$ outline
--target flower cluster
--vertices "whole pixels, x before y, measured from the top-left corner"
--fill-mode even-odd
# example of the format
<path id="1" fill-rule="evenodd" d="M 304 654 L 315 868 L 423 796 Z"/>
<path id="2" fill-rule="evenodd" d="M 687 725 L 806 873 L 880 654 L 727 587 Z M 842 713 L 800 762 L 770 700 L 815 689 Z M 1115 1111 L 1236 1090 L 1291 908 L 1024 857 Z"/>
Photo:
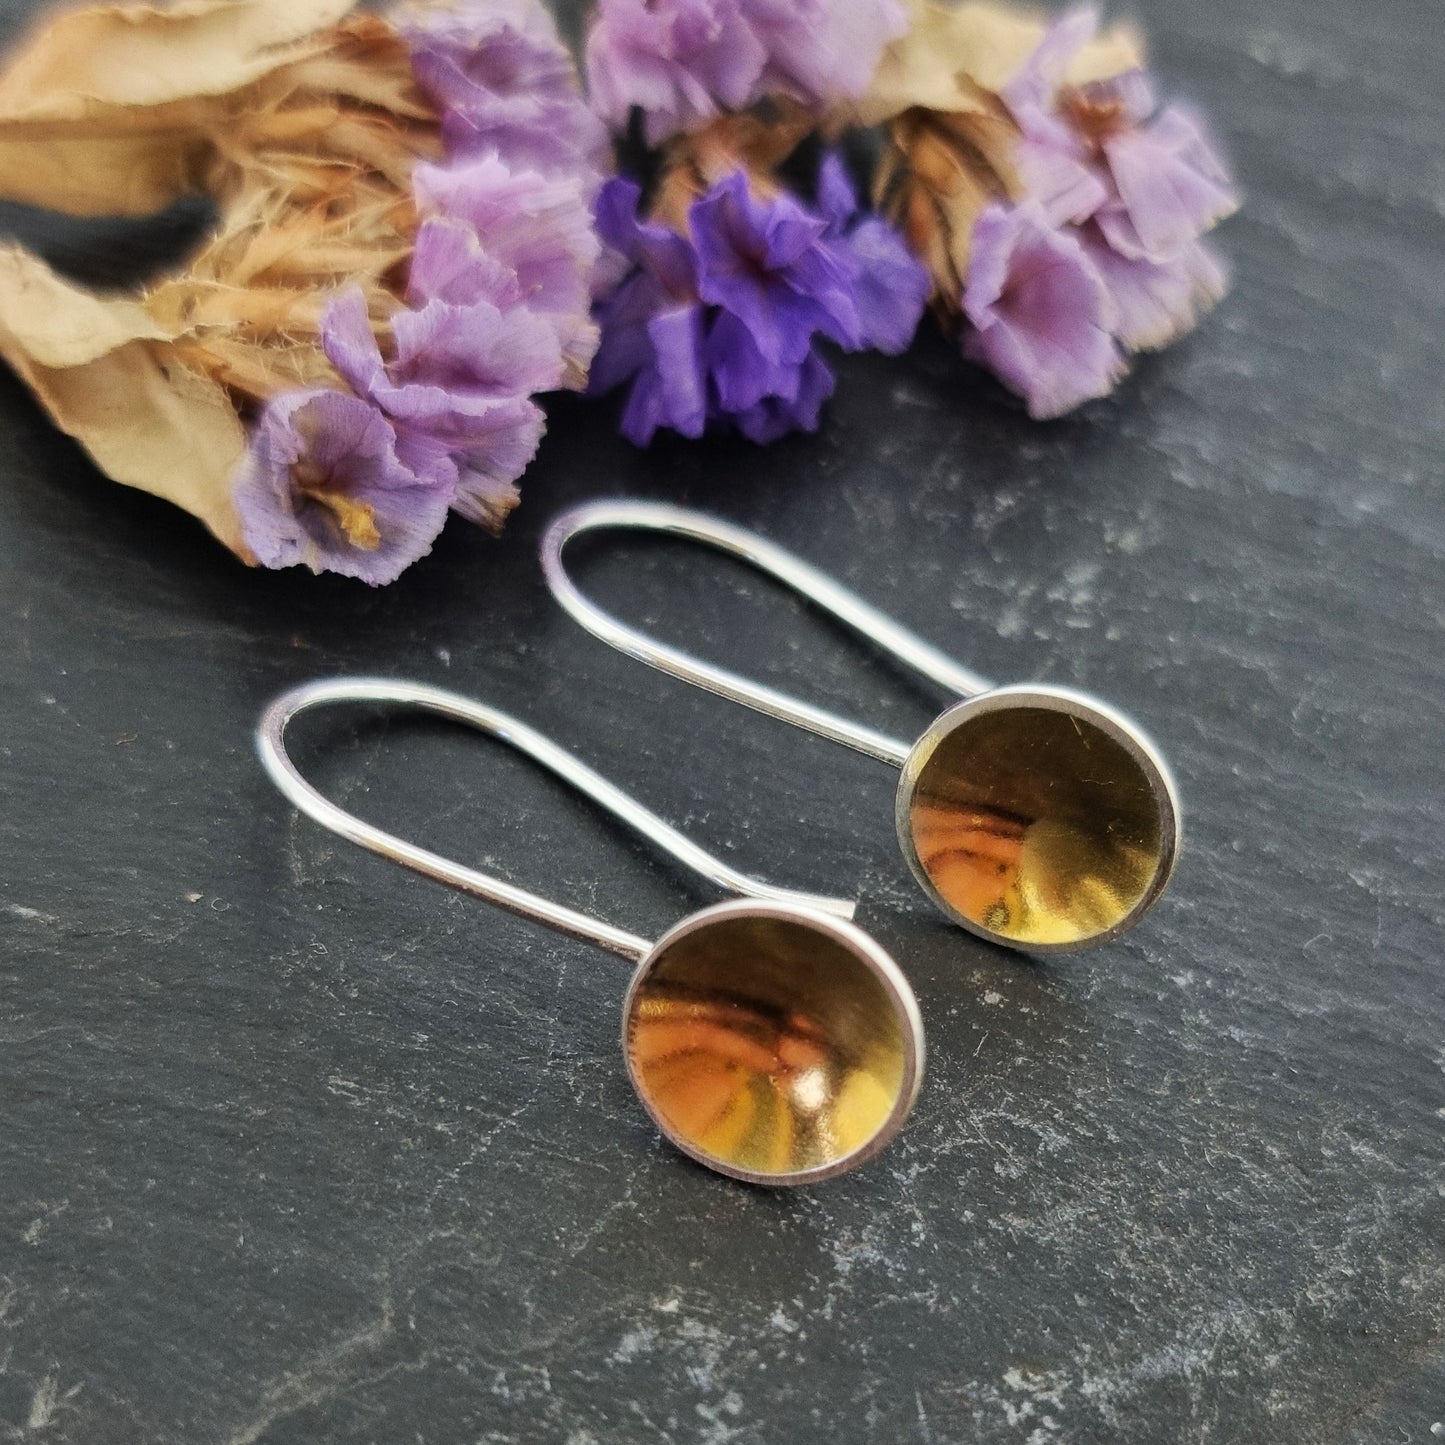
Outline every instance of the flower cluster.
<path id="1" fill-rule="evenodd" d="M 573 67 L 540 0 L 475 0 L 462 12 L 419 12 L 402 23 L 416 80 L 438 114 L 446 159 L 417 165 L 410 178 L 417 223 L 403 303 L 378 316 L 359 287 L 342 290 L 320 316 L 320 344 L 348 393 L 326 388 L 275 395 L 262 410 L 234 493 L 248 545 L 267 567 L 304 564 L 384 584 L 429 550 L 449 510 L 496 530 L 517 500 L 515 482 L 536 451 L 545 423 L 534 394 L 584 383 L 598 336 L 590 317 L 591 275 L 599 250 L 589 209 L 608 155 L 605 131 L 578 94 Z"/>
<path id="2" fill-rule="evenodd" d="M 0 197 L 79 214 L 150 215 L 201 182 L 217 207 L 214 231 L 179 268 L 133 296 L 91 292 L 19 247 L 0 247 L 0 352 L 109 476 L 184 506 L 246 562 L 334 571 L 380 585 L 428 552 L 450 512 L 499 530 L 545 428 L 537 396 L 557 388 L 626 391 L 621 430 L 641 446 L 663 428 L 691 438 L 725 425 L 760 443 L 816 426 L 835 385 L 828 349 L 904 351 L 929 301 L 963 346 L 1045 419 L 1110 391 L 1134 353 L 1170 344 L 1225 293 L 1227 272 L 1206 235 L 1239 201 L 1201 120 L 1180 104 L 1157 105 L 1137 34 L 1079 10 L 1052 22 L 990 0 L 591 0 L 586 98 L 545 0 L 403 0 L 417 9 L 349 11 L 352 0 L 200 0 L 179 7 L 123 0 L 52 17 L 0 71 Z M 809 138 L 871 128 L 881 140 L 863 208 L 840 159 L 828 152 L 806 197 L 789 190 Z M 614 140 L 645 180 L 612 179 Z M 132 64 L 92 67 L 86 57 L 121 49 Z M 33 165 L 41 141 L 66 163 Z"/>
<path id="3" fill-rule="evenodd" d="M 896 354 L 908 347 L 928 296 L 929 279 L 896 233 L 879 218 L 860 214 L 858 199 L 838 157 L 829 154 L 821 167 L 816 210 L 777 188 L 755 188 L 744 169 L 727 174 L 687 208 L 685 234 L 639 215 L 640 187 L 620 177 L 607 183 L 598 199 L 597 220 L 601 237 L 631 268 L 598 310 L 603 333 L 590 384 L 596 393 L 630 382 L 621 429 L 635 444 L 646 445 L 660 426 L 697 438 L 710 422 L 729 423 L 756 442 L 768 442 L 793 429 L 815 430 L 822 405 L 834 391 L 834 376 L 818 349 L 822 338 L 849 350 L 873 348 Z"/>
<path id="4" fill-rule="evenodd" d="M 1140 69 L 1083 85 L 1064 82 L 1071 61 L 1095 36 L 1097 16 L 1085 9 L 1058 20 L 1001 95 L 1020 133 L 1014 158 L 1023 197 L 986 206 L 975 223 L 962 296 L 966 352 L 1025 398 L 1031 416 L 1050 418 L 1109 391 L 1126 368 L 1125 352 L 1160 348 L 1193 328 L 1200 313 L 1223 296 L 1227 283 L 1224 265 L 1201 237 L 1239 204 L 1226 170 L 1198 119 L 1178 104 L 1157 112 L 1149 79 Z"/>
<path id="5" fill-rule="evenodd" d="M 885 45 L 906 29 L 906 15 L 898 0 L 600 0 L 586 49 L 589 88 L 598 113 L 618 130 L 625 126 L 634 107 L 642 109 L 647 142 L 656 145 L 671 135 L 769 96 L 787 96 L 813 109 L 861 94 L 869 83 Z"/>

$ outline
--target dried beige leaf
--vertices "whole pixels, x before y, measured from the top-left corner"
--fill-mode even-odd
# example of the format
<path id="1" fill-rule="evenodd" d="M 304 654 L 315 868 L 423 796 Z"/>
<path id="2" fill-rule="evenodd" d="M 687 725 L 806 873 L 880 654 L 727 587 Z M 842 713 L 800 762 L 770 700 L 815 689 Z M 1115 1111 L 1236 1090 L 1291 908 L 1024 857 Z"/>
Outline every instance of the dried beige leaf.
<path id="1" fill-rule="evenodd" d="M 144 5 L 106 7 L 55 14 L 19 44 L 0 79 L 0 194 L 35 205 L 82 215 L 147 215 L 205 182 L 201 172 L 209 152 L 208 136 L 235 112 L 234 94 L 287 66 L 312 58 L 325 45 L 318 32 L 348 11 L 351 0 L 191 0 L 166 10 Z"/>
<path id="2" fill-rule="evenodd" d="M 230 496 L 231 477 L 245 450 L 246 422 L 258 405 L 283 389 L 340 384 L 319 343 L 320 318 L 329 300 L 342 286 L 360 286 L 379 335 L 385 335 L 417 224 L 409 177 L 417 160 L 441 153 L 436 122 L 415 84 L 405 43 L 382 16 L 345 16 L 351 0 L 183 0 L 172 8 L 115 5 L 57 15 L 23 42 L 0 78 L 0 195 L 78 214 L 149 214 L 185 192 L 206 191 L 219 206 L 218 227 L 184 269 L 137 296 L 99 296 L 58 278 L 39 260 L 13 248 L 0 255 L 0 352 L 29 383 L 59 426 L 80 440 L 107 475 L 185 506 L 242 556 L 248 556 Z"/>
<path id="3" fill-rule="evenodd" d="M 169 344 L 172 338 L 133 298 L 101 298 L 60 278 L 36 258 L 16 247 L 0 249 L 0 354 L 26 380 L 57 426 L 79 440 L 111 478 L 158 495 L 191 511 L 237 554 L 247 555 L 230 492 L 231 475 L 245 451 L 245 433 L 234 407 L 222 386 L 182 365 Z"/>
<path id="4" fill-rule="evenodd" d="M 320 49 L 319 32 L 341 20 L 352 7 L 352 0 L 182 0 L 167 8 L 138 5 L 115 5 L 55 14 L 20 44 L 0 82 L 0 123 L 55 121 L 74 123 L 101 117 L 112 108 L 153 108 L 203 97 L 222 97 Z"/>
<path id="5" fill-rule="evenodd" d="M 866 125 L 883 123 L 914 107 L 946 112 L 978 110 L 980 91 L 997 94 L 1022 66 L 1045 33 L 1047 16 L 980 0 L 949 7 L 931 0 L 906 0 L 911 22 L 907 33 L 887 49 L 868 92 L 852 109 L 851 120 Z M 1117 75 L 1143 64 L 1141 44 L 1133 31 L 1118 25 L 1086 46 L 1070 68 L 1067 79 L 1076 84 Z"/>

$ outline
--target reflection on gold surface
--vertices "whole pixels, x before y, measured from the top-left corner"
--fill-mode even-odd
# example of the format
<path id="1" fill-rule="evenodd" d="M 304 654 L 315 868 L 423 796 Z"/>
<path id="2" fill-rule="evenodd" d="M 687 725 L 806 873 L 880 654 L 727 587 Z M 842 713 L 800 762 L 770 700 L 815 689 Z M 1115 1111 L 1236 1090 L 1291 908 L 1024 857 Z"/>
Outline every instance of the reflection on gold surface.
<path id="1" fill-rule="evenodd" d="M 801 921 L 737 915 L 713 921 L 664 945 L 634 993 L 626 1030 L 629 1060 L 638 1089 L 668 1131 L 707 1158 L 749 1173 L 784 1176 L 833 1164 L 868 1143 L 888 1121 L 906 1085 L 908 1045 L 895 1001 L 874 970 L 840 940 Z"/>
<path id="2" fill-rule="evenodd" d="M 962 916 L 1009 940 L 1025 944 L 1076 944 L 1109 931 L 1128 917 L 1149 892 L 1164 861 L 1158 798 L 1153 778 L 1129 750 L 1084 715 L 1019 704 L 967 716 L 938 742 L 919 770 L 907 820 L 918 859 L 937 891 Z"/>

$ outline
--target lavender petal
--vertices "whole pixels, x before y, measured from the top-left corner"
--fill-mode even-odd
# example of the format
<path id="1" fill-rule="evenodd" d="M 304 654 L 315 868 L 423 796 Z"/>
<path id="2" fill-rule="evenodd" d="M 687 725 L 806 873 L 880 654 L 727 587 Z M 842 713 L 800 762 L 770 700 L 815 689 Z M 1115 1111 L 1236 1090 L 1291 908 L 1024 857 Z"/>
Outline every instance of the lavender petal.
<path id="1" fill-rule="evenodd" d="M 1124 131 L 1104 143 L 1104 153 L 1121 203 L 1103 223 L 1111 243 L 1125 255 L 1159 261 L 1171 259 L 1239 206 L 1238 198 L 1220 158 L 1198 122 L 1180 107 L 1169 107 L 1146 129 Z"/>
<path id="2" fill-rule="evenodd" d="M 429 551 L 443 524 L 451 498 L 450 488 L 417 476 L 398 459 L 393 429 L 372 405 L 339 391 L 314 390 L 280 394 L 269 402 L 255 425 L 248 454 L 235 480 L 234 496 L 247 542 L 262 565 L 275 568 L 304 564 L 316 572 L 331 571 L 377 585 L 388 583 Z"/>
<path id="3" fill-rule="evenodd" d="M 1039 420 L 1061 415 L 1084 401 L 1108 393 L 1125 367 L 1111 333 L 1115 318 L 1105 285 L 1076 237 L 1056 229 L 1036 202 L 1010 208 L 995 204 L 985 209 L 976 224 L 962 308 L 974 327 L 965 336 L 965 353 L 991 370 L 1007 385 L 1025 398 L 1030 414 Z"/>
<path id="4" fill-rule="evenodd" d="M 1080 233 L 1084 247 L 1110 295 L 1116 315 L 1112 330 L 1122 345 L 1133 351 L 1159 350 L 1193 329 L 1201 315 L 1225 296 L 1228 285 L 1228 272 L 1221 259 L 1203 242 L 1197 240 L 1168 262 L 1122 256 L 1094 226 Z"/>

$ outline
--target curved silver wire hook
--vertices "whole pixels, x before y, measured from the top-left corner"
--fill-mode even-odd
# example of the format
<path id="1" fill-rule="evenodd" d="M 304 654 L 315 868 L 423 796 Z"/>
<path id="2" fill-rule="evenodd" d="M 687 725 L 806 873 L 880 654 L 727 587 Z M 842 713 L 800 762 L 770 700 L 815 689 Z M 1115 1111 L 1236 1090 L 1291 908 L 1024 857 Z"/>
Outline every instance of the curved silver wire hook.
<path id="1" fill-rule="evenodd" d="M 717 694 L 901 768 L 911 752 L 910 745 L 664 644 L 611 616 L 585 597 L 565 570 L 561 555 L 568 541 L 585 532 L 620 529 L 662 532 L 705 543 L 752 563 L 920 673 L 964 699 L 990 691 L 992 684 L 952 659 L 813 566 L 751 532 L 703 514 L 663 504 L 604 499 L 581 505 L 556 517 L 544 535 L 540 554 L 544 574 L 555 599 L 584 629 L 636 659 Z"/>
<path id="2" fill-rule="evenodd" d="M 324 705 L 343 703 L 384 703 L 435 714 L 475 728 L 513 746 L 579 790 L 690 869 L 724 889 L 742 895 L 852 918 L 854 903 L 781 888 L 758 881 L 712 856 L 545 736 L 504 713 L 454 693 L 421 684 L 377 678 L 338 678 L 299 685 L 280 696 L 267 707 L 257 727 L 256 743 L 260 761 L 273 782 L 295 807 L 339 836 L 434 879 L 634 961 L 641 961 L 653 949 L 650 941 L 414 845 L 354 816 L 323 796 L 301 774 L 285 749 L 285 727 L 300 713 Z"/>

